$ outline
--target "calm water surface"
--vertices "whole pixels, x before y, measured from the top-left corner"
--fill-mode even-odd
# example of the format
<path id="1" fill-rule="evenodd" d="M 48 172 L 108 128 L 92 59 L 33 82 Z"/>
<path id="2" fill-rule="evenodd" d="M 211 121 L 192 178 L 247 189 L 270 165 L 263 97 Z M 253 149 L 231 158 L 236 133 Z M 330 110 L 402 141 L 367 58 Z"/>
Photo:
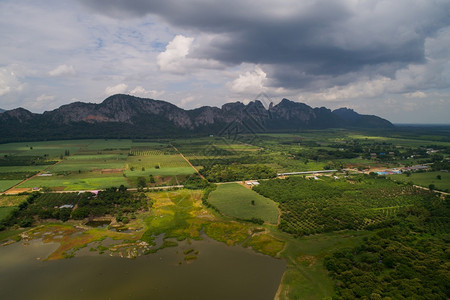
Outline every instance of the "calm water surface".
<path id="1" fill-rule="evenodd" d="M 177 247 L 163 249 L 156 253 L 132 259 L 128 259 L 104 255 L 89 255 L 55 261 L 41 261 L 57 248 L 58 244 L 43 244 L 39 241 L 33 241 L 25 247 L 21 242 L 0 248 L 0 299 L 203 299 L 273 299 L 286 267 L 284 260 L 275 259 L 238 246 L 230 247 L 205 237 L 203 241 L 193 241 L 191 245 L 184 241 Z M 198 259 L 186 264 L 183 251 L 192 248 L 199 252 Z"/>

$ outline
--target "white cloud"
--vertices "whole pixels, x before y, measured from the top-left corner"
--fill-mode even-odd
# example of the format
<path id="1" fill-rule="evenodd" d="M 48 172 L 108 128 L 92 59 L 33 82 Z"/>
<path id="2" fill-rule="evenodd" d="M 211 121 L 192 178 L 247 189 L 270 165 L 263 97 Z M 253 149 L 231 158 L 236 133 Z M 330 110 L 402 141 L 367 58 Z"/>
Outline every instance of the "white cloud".
<path id="1" fill-rule="evenodd" d="M 229 89 L 233 92 L 241 94 L 252 94 L 256 95 L 262 92 L 265 92 L 266 89 L 264 85 L 267 79 L 267 75 L 259 66 L 255 66 L 253 71 L 248 71 L 243 74 L 240 74 L 238 78 L 228 83 Z"/>
<path id="2" fill-rule="evenodd" d="M 24 84 L 20 82 L 19 77 L 15 70 L 15 66 L 8 66 L 10 67 L 6 67 L 0 68 L 0 96 L 1 96 L 14 92 L 20 91 L 24 88 Z"/>
<path id="3" fill-rule="evenodd" d="M 157 58 L 157 63 L 161 70 L 164 71 L 176 73 L 180 73 L 184 72 L 183 61 L 185 60 L 194 39 L 190 37 L 186 37 L 182 35 L 177 35 L 172 41 L 168 43 L 165 51 L 160 53 Z"/>
<path id="4" fill-rule="evenodd" d="M 426 98 L 427 96 L 427 94 L 421 91 L 414 91 L 416 92 L 409 93 L 405 93 L 404 96 L 408 98 Z"/>
<path id="5" fill-rule="evenodd" d="M 55 96 L 43 94 L 38 97 L 35 99 L 39 102 L 43 102 L 52 101 L 55 99 Z"/>
<path id="6" fill-rule="evenodd" d="M 130 95 L 138 96 L 136 97 L 151 98 L 157 98 L 163 95 L 164 93 L 164 91 L 151 90 L 147 90 L 141 86 L 138 86 L 129 92 Z"/>
<path id="7" fill-rule="evenodd" d="M 165 51 L 160 53 L 157 57 L 157 64 L 160 70 L 169 73 L 179 74 L 192 73 L 202 69 L 222 69 L 223 65 L 217 61 L 212 59 L 202 59 L 190 57 L 189 56 L 190 51 L 193 47 L 194 38 L 181 35 L 176 35 L 174 39 L 167 44 Z"/>
<path id="8" fill-rule="evenodd" d="M 114 86 L 108 86 L 105 90 L 105 94 L 108 96 L 116 94 L 121 94 L 126 92 L 128 86 L 126 84 L 122 83 Z"/>
<path id="9" fill-rule="evenodd" d="M 192 102 L 195 101 L 195 97 L 193 96 L 190 96 L 186 97 L 182 99 L 181 98 L 180 106 L 185 107 L 186 105 L 187 104 Z"/>
<path id="10" fill-rule="evenodd" d="M 53 77 L 64 76 L 71 76 L 76 75 L 76 72 L 73 66 L 71 64 L 70 66 L 65 64 L 61 65 L 60 65 L 54 69 L 50 71 L 49 70 L 49 75 Z"/>

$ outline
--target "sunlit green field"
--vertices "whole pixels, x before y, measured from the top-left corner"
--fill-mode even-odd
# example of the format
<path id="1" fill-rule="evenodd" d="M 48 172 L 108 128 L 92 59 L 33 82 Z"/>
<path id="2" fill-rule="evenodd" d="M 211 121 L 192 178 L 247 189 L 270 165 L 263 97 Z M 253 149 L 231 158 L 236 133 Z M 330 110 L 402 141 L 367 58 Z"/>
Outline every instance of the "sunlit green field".
<path id="1" fill-rule="evenodd" d="M 0 192 L 2 192 L 21 182 L 23 180 L 0 180 Z"/>
<path id="2" fill-rule="evenodd" d="M 269 223 L 276 224 L 278 219 L 278 209 L 276 203 L 271 200 L 260 195 L 248 188 L 236 183 L 226 184 L 218 185 L 217 189 L 212 193 L 209 199 L 209 202 L 226 215 L 241 219 L 246 219 L 257 218 Z"/>
<path id="3" fill-rule="evenodd" d="M 450 191 L 450 173 L 446 172 L 436 171 L 432 171 L 434 172 L 412 173 L 409 177 L 405 174 L 400 174 L 390 175 L 388 176 L 394 180 L 397 180 L 405 182 L 412 182 L 417 185 L 423 186 L 428 188 L 430 184 L 434 185 L 436 189 L 444 191 Z M 440 176 L 440 179 L 437 177 Z"/>
<path id="4" fill-rule="evenodd" d="M 35 177 L 30 180 L 25 182 L 18 187 L 22 188 L 47 187 L 70 191 L 94 189 L 103 189 L 114 186 L 117 187 L 121 185 L 128 186 L 129 185 L 125 177 L 120 174 L 100 174 L 95 177 L 91 174 L 79 174 L 81 175 L 62 176 L 40 177 Z"/>

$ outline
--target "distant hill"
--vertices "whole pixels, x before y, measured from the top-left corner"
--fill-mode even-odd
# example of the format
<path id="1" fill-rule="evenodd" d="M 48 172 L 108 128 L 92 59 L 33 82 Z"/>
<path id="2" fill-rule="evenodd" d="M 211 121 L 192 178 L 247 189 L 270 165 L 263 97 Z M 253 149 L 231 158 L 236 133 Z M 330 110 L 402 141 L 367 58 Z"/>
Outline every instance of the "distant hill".
<path id="1" fill-rule="evenodd" d="M 0 113 L 2 113 L 6 111 L 6 110 L 0 108 Z"/>
<path id="2" fill-rule="evenodd" d="M 126 138 L 165 137 L 186 135 L 207 134 L 224 134 L 279 131 L 289 131 L 303 129 L 342 128 L 388 128 L 393 126 L 390 122 L 377 116 L 363 115 L 357 113 L 350 109 L 344 108 L 333 111 L 324 107 L 318 108 L 313 108 L 305 104 L 284 99 L 276 105 L 271 104 L 267 109 L 259 100 L 253 101 L 246 105 L 240 102 L 224 104 L 221 108 L 206 106 L 191 110 L 185 110 L 165 101 L 141 98 L 119 94 L 109 97 L 99 104 L 77 102 L 61 106 L 57 109 L 40 114 L 36 114 L 21 108 L 6 111 L 0 115 L 0 137 L 2 141 L 34 139 L 94 138 Z"/>

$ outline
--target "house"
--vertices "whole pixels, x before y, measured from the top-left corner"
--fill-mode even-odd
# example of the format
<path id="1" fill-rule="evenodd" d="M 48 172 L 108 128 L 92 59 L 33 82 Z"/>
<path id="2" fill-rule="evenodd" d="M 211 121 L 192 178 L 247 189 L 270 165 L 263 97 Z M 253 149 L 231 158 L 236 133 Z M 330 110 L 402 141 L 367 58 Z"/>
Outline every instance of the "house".
<path id="1" fill-rule="evenodd" d="M 246 181 L 246 183 L 245 181 L 246 185 L 250 186 L 254 186 L 259 185 L 259 182 L 257 181 Z"/>
<path id="2" fill-rule="evenodd" d="M 46 177 L 53 176 L 53 174 L 51 173 L 40 173 L 42 174 L 38 174 L 37 176 L 42 177 Z"/>
<path id="3" fill-rule="evenodd" d="M 63 205 L 58 208 L 61 209 L 68 208 L 72 209 L 74 206 L 75 205 L 68 204 L 64 205 Z"/>

